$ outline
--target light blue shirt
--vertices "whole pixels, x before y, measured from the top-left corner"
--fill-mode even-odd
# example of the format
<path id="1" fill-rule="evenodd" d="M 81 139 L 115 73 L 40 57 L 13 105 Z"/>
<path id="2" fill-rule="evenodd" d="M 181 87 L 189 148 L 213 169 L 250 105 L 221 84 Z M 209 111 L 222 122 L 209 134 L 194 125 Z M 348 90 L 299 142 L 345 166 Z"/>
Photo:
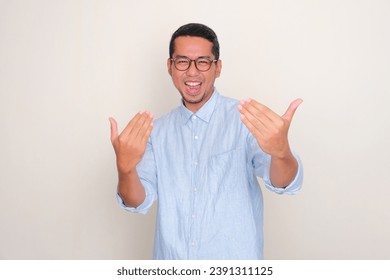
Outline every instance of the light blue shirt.
<path id="1" fill-rule="evenodd" d="M 303 176 L 301 162 L 296 155 L 299 164 L 297 176 L 287 188 L 274 188 L 270 181 L 270 156 L 261 150 L 253 136 L 242 122 L 237 107 L 238 101 L 222 96 L 215 90 L 212 96 L 202 108 L 194 113 L 182 105 L 154 122 L 154 127 L 143 158 L 137 167 L 138 174 L 145 189 L 146 197 L 143 203 L 137 208 L 126 207 L 118 194 L 117 197 L 121 207 L 131 212 L 146 213 L 157 198 L 158 204 L 154 251 L 154 259 L 263 259 L 263 202 L 262 193 L 256 176 L 262 178 L 267 188 L 276 193 L 295 194 L 301 187 Z"/>

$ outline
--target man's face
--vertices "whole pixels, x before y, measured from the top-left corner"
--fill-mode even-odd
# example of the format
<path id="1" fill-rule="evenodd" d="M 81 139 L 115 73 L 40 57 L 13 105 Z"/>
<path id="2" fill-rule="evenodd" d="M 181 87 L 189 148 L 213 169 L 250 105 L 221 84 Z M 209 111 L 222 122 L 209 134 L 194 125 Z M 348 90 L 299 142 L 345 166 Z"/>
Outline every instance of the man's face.
<path id="1" fill-rule="evenodd" d="M 180 93 L 187 108 L 193 112 L 195 112 L 201 108 L 210 98 L 214 90 L 214 81 L 220 75 L 222 64 L 220 60 L 216 63 L 212 63 L 211 67 L 208 71 L 202 72 L 197 69 L 194 62 L 192 62 L 189 69 L 182 71 L 176 69 L 172 61 L 168 58 L 168 71 L 172 78 L 174 84 Z M 212 53 L 212 43 L 205 39 L 200 37 L 195 37 L 183 36 L 175 39 L 175 50 L 172 58 L 174 59 L 178 57 L 187 57 L 192 60 L 195 60 L 200 57 L 206 57 L 212 60 L 216 59 Z"/>

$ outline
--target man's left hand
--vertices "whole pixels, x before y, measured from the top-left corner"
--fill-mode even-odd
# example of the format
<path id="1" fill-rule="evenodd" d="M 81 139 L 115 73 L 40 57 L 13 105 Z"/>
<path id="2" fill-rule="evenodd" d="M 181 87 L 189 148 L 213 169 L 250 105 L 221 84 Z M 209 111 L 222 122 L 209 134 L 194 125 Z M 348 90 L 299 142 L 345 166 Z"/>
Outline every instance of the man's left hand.
<path id="1" fill-rule="evenodd" d="M 281 116 L 280 116 L 264 105 L 254 100 L 248 99 L 240 102 L 238 109 L 241 114 L 241 119 L 246 126 L 256 139 L 261 149 L 266 153 L 277 158 L 283 159 L 284 158 L 291 155 L 288 139 L 288 131 L 295 112 L 299 105 L 303 102 L 302 99 L 297 99 L 292 102 L 285 113 Z"/>

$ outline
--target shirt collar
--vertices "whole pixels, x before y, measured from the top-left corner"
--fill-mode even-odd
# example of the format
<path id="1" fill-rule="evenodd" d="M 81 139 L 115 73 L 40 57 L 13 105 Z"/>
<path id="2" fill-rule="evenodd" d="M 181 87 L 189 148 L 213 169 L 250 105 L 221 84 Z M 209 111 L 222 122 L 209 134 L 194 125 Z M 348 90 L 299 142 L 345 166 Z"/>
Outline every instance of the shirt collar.
<path id="1" fill-rule="evenodd" d="M 181 102 L 180 109 L 184 124 L 187 123 L 190 118 L 195 115 L 196 116 L 202 120 L 208 123 L 209 122 L 216 105 L 219 98 L 219 93 L 215 87 L 214 91 L 211 97 L 198 111 L 194 113 L 188 109 L 184 106 L 183 100 L 181 100 Z"/>

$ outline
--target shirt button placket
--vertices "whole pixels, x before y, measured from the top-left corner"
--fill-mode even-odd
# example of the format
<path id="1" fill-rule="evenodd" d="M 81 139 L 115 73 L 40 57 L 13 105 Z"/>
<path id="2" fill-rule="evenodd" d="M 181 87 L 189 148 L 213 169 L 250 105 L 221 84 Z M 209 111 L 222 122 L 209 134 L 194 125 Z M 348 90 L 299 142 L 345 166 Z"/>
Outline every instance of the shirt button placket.
<path id="1" fill-rule="evenodd" d="M 192 135 L 193 139 L 192 144 L 192 171 L 191 169 L 192 175 L 192 199 L 190 213 L 190 226 L 191 230 L 190 234 L 189 251 L 189 255 L 193 257 L 190 258 L 194 258 L 194 249 L 196 244 L 196 240 L 195 231 L 196 233 L 195 224 L 195 217 L 194 209 L 196 208 L 195 204 L 197 191 L 196 178 L 197 169 L 198 161 L 198 137 L 197 132 L 198 134 L 198 129 L 197 116 L 193 115 L 191 119 L 192 121 Z"/>

